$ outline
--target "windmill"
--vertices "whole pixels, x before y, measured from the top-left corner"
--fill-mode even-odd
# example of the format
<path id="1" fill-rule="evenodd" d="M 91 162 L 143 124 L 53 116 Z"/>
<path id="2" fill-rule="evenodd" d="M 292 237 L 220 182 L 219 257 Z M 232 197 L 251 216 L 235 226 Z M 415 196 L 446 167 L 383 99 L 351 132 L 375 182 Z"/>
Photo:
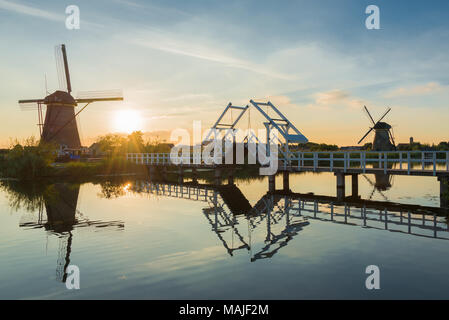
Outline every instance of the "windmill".
<path id="1" fill-rule="evenodd" d="M 26 108 L 32 105 L 34 108 L 37 104 L 38 116 L 38 124 L 40 132 L 41 141 L 55 143 L 63 149 L 78 150 L 82 147 L 77 126 L 76 117 L 91 103 L 99 101 L 123 101 L 121 90 L 79 92 L 76 99 L 71 96 L 72 89 L 67 58 L 66 48 L 64 44 L 56 46 L 55 51 L 57 73 L 60 89 L 42 99 L 18 100 L 21 107 Z M 79 104 L 86 104 L 78 111 L 75 115 L 75 108 Z M 46 113 L 44 121 L 42 113 L 42 106 L 46 105 Z"/>
<path id="2" fill-rule="evenodd" d="M 358 143 L 359 144 L 370 134 L 373 129 L 375 133 L 372 149 L 374 151 L 390 151 L 396 149 L 392 128 L 392 126 L 385 122 L 381 122 L 385 117 L 391 110 L 389 107 L 387 110 L 377 122 L 374 121 L 366 106 L 364 106 L 364 109 L 367 114 L 373 125 L 368 131 L 360 140 Z"/>

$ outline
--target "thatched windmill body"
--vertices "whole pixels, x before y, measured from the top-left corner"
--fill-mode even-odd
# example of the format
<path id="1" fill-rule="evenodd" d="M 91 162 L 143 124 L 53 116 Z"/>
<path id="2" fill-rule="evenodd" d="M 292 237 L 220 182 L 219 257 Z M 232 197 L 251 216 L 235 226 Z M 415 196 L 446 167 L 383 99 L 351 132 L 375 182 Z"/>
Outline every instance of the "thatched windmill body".
<path id="1" fill-rule="evenodd" d="M 77 150 L 81 148 L 81 143 L 76 120 L 76 116 L 87 107 L 90 103 L 98 101 L 119 101 L 124 100 L 120 90 L 106 91 L 93 91 L 78 93 L 78 97 L 74 99 L 71 94 L 72 90 L 69 70 L 66 49 L 64 44 L 56 46 L 55 52 L 57 71 L 60 89 L 42 99 L 19 100 L 19 104 L 25 108 L 31 104 L 33 107 L 37 106 L 38 114 L 38 123 L 41 137 L 41 141 L 55 143 L 65 149 Z M 46 106 L 46 112 L 45 119 L 43 122 L 42 109 L 43 104 Z M 85 104 L 75 115 L 75 108 L 80 103 Z"/>

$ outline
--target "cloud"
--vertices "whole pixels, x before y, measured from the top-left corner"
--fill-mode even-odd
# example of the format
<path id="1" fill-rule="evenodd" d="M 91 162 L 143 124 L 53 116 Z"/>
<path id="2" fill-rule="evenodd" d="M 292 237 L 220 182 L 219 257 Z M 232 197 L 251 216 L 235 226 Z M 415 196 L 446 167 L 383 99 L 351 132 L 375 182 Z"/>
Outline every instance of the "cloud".
<path id="1" fill-rule="evenodd" d="M 217 44 L 207 42 L 178 33 L 173 33 L 154 29 L 150 29 L 138 35 L 131 35 L 123 36 L 123 39 L 136 45 L 167 52 L 172 54 L 186 56 L 202 60 L 218 63 L 230 67 L 249 71 L 266 76 L 286 80 L 291 80 L 295 77 L 285 73 L 280 73 L 270 69 L 263 65 L 257 64 L 248 60 L 242 59 L 226 53 L 224 49 Z"/>
<path id="2" fill-rule="evenodd" d="M 281 107 L 298 107 L 300 106 L 296 104 L 291 101 L 291 98 L 285 95 L 268 95 L 261 98 L 255 98 L 252 100 L 262 102 L 270 101 L 273 105 Z"/>
<path id="3" fill-rule="evenodd" d="M 140 11 L 145 10 L 149 11 L 154 14 L 161 15 L 182 16 L 187 17 L 191 17 L 191 14 L 171 7 L 162 7 L 147 3 L 143 4 L 132 1 L 126 0 L 114 0 L 115 3 L 132 8 L 137 9 Z"/>
<path id="4" fill-rule="evenodd" d="M 169 97 L 161 99 L 161 101 L 170 102 L 174 102 L 190 100 L 199 100 L 197 99 L 203 100 L 208 99 L 209 101 L 212 97 L 212 95 L 208 94 L 185 94 L 183 95 L 176 96 L 172 97 Z"/>
<path id="5" fill-rule="evenodd" d="M 314 103 L 308 105 L 309 108 L 316 109 L 344 108 L 353 108 L 351 109 L 359 108 L 364 105 L 364 101 L 358 98 L 352 96 L 348 93 L 344 91 L 340 90 L 330 90 L 332 91 L 320 92 L 314 95 L 315 100 Z"/>
<path id="6" fill-rule="evenodd" d="M 337 103 L 346 100 L 349 96 L 350 95 L 345 92 L 338 90 L 332 90 L 334 91 L 324 92 L 316 94 L 316 103 L 320 105 L 328 105 Z"/>
<path id="7" fill-rule="evenodd" d="M 400 87 L 390 91 L 385 94 L 384 97 L 389 98 L 415 96 L 425 95 L 437 92 L 443 90 L 445 87 L 436 82 L 430 82 L 426 84 L 410 87 Z"/>
<path id="8" fill-rule="evenodd" d="M 58 14 L 39 9 L 29 6 L 17 3 L 18 2 L 12 2 L 4 0 L 0 0 L 0 8 L 3 9 L 15 12 L 20 14 L 32 16 L 52 21 L 64 21 L 66 17 L 62 14 Z"/>
<path id="9" fill-rule="evenodd" d="M 49 11 L 47 11 L 30 6 L 22 4 L 16 2 L 12 2 L 4 0 L 0 0 L 0 9 L 8 10 L 20 14 L 30 16 L 51 21 L 64 22 L 67 17 L 63 14 L 59 14 Z M 92 27 L 103 28 L 104 26 L 100 24 L 89 22 L 84 20 L 80 20 L 82 25 L 87 25 Z"/>

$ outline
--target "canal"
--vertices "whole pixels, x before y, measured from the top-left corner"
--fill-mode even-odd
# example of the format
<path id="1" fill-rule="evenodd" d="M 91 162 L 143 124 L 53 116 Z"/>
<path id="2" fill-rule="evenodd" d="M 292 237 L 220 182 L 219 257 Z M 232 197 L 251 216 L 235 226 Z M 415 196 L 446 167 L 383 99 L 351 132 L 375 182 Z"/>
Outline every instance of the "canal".
<path id="1" fill-rule="evenodd" d="M 395 176 L 391 177 L 360 176 L 358 191 L 360 198 L 377 203 L 371 209 L 349 204 L 314 201 L 314 195 L 335 197 L 335 176 L 329 173 L 305 173 L 290 175 L 290 189 L 295 193 L 311 196 L 306 199 L 267 195 L 269 181 L 265 178 L 241 180 L 235 179 L 235 186 L 222 195 L 212 187 L 181 187 L 174 184 L 159 184 L 130 177 L 117 181 L 77 184 L 63 183 L 35 185 L 4 181 L 0 190 L 0 299 L 244 299 L 364 299 L 449 298 L 449 237 L 447 217 L 430 211 L 426 214 L 410 211 L 410 206 L 403 210 L 387 210 L 388 202 L 439 208 L 439 181 L 434 177 Z M 80 290 L 67 290 L 64 282 L 67 265 L 77 265 L 80 271 Z M 366 290 L 366 268 L 374 264 L 380 269 L 380 290 Z M 246 215 L 238 211 L 248 205 L 254 209 Z M 345 193 L 350 194 L 351 183 L 348 179 Z M 231 201 L 243 195 L 244 199 L 236 204 Z M 282 187 L 282 174 L 275 183 Z M 385 202 L 385 210 L 377 206 Z"/>

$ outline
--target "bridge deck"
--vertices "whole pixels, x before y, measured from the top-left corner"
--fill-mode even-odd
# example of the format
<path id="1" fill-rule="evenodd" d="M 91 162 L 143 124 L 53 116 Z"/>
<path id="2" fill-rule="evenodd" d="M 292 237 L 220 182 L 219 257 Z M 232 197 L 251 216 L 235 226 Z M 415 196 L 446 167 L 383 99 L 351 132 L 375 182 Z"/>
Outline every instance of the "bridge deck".
<path id="1" fill-rule="evenodd" d="M 297 171 L 329 172 L 350 174 L 369 173 L 379 173 L 399 175 L 430 176 L 449 176 L 449 151 L 394 151 L 382 152 L 360 151 L 338 151 L 336 152 L 291 152 L 287 155 L 282 153 L 277 162 L 277 168 L 282 171 Z M 188 168 L 199 168 L 212 169 L 218 167 L 237 167 L 245 164 L 226 164 L 225 157 L 219 157 L 205 161 L 200 153 L 183 156 L 177 155 L 173 156 L 167 153 L 127 153 L 127 159 L 137 164 L 156 166 L 180 166 Z"/>
<path id="2" fill-rule="evenodd" d="M 335 167 L 331 169 L 330 167 L 320 167 L 306 166 L 302 167 L 292 166 L 282 166 L 278 171 L 303 172 L 331 172 L 335 173 L 356 174 L 360 174 L 364 173 L 371 174 L 377 174 L 381 173 L 384 174 L 401 175 L 424 176 L 444 176 L 449 175 L 449 172 L 444 171 L 424 170 L 414 170 L 388 169 L 386 170 L 382 168 L 351 168 Z"/>

